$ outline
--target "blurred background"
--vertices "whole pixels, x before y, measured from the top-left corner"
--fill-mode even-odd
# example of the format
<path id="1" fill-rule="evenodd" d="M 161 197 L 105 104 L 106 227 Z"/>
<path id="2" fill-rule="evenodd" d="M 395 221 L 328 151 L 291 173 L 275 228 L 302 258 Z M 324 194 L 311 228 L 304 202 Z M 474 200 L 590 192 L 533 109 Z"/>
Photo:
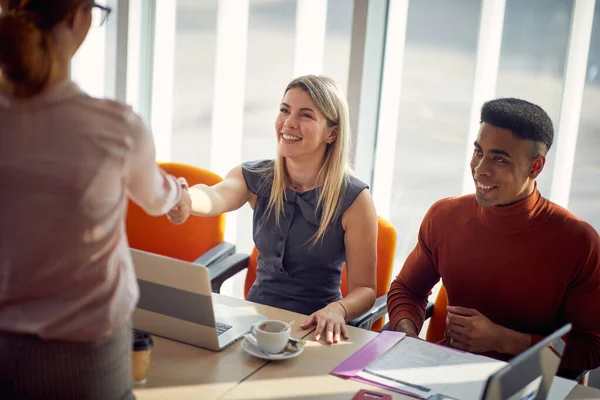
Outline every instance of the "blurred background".
<path id="1" fill-rule="evenodd" d="M 415 244 L 420 221 L 431 204 L 440 198 L 468 193 L 474 189 L 467 167 L 478 126 L 478 113 L 483 102 L 496 97 L 518 97 L 537 103 L 547 111 L 555 123 L 555 142 L 538 184 L 541 194 L 562 205 L 600 230 L 600 109 L 600 8 L 592 0 L 181 0 L 109 0 L 114 13 L 105 27 L 93 30 L 73 65 L 73 78 L 86 90 L 97 96 L 115 97 L 134 106 L 153 129 L 159 161 L 174 161 L 196 165 L 223 174 L 243 161 L 274 157 L 276 148 L 274 122 L 285 85 L 297 75 L 312 73 L 333 77 L 349 96 L 354 136 L 354 167 L 359 177 L 370 184 L 379 214 L 391 220 L 399 232 L 394 276 Z M 227 240 L 236 244 L 239 252 L 249 252 L 252 247 L 251 211 L 248 206 L 227 216 Z M 243 276 L 228 282 L 222 293 L 242 296 Z"/>

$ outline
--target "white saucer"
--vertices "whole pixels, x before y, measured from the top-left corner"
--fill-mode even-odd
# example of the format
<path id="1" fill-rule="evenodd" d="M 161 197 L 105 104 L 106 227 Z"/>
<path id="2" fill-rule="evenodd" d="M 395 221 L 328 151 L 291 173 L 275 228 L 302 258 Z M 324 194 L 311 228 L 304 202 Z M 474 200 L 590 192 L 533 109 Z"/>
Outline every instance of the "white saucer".
<path id="1" fill-rule="evenodd" d="M 244 338 L 242 343 L 242 347 L 244 351 L 251 355 L 261 359 L 270 360 L 283 360 L 293 358 L 301 354 L 304 350 L 304 346 L 299 346 L 297 352 L 286 352 L 278 354 L 271 354 L 262 352 L 259 348 L 249 341 L 248 339 Z"/>

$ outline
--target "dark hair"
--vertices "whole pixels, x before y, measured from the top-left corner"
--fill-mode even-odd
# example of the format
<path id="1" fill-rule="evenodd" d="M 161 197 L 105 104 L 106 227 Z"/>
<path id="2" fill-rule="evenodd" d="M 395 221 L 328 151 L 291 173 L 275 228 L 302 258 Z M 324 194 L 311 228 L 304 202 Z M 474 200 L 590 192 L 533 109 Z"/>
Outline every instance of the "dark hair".
<path id="1" fill-rule="evenodd" d="M 538 151 L 544 156 L 550 148 L 553 142 L 554 132 L 552 121 L 546 112 L 540 107 L 530 102 L 521 99 L 513 98 L 501 98 L 486 102 L 481 109 L 481 123 L 485 122 L 494 126 L 512 131 L 515 136 L 524 140 L 528 140 L 545 145 L 544 149 Z"/>
<path id="2" fill-rule="evenodd" d="M 30 97 L 43 91 L 54 72 L 55 58 L 53 47 L 51 30 L 73 9 L 85 0 L 0 0 L 0 71 L 4 79 L 8 81 L 15 96 L 22 97 Z"/>

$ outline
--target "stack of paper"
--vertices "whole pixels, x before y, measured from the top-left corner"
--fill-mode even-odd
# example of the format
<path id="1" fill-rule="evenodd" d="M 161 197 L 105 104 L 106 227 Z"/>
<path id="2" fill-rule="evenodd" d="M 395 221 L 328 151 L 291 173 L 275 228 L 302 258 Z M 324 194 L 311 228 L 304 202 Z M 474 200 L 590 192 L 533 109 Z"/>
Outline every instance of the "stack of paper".
<path id="1" fill-rule="evenodd" d="M 384 331 L 333 370 L 331 374 L 345 378 L 349 378 L 424 399 L 440 394 L 440 398 L 471 399 L 481 399 L 488 378 L 508 363 L 483 356 L 467 353 L 421 340 L 408 337 L 398 332 Z M 564 399 L 577 383 L 560 378 L 554 378 L 548 399 Z"/>

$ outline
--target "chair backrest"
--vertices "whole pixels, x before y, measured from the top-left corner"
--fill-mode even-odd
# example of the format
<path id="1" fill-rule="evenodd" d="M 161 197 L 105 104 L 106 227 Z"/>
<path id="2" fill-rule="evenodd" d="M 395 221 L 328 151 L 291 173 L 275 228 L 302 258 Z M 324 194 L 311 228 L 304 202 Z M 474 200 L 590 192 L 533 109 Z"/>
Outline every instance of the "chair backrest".
<path id="1" fill-rule="evenodd" d="M 126 228 L 130 247 L 190 262 L 194 261 L 207 251 L 224 240 L 225 228 L 225 214 L 214 217 L 191 217 L 185 223 L 178 225 L 171 223 L 166 216 L 156 217 L 149 216 L 137 205 L 130 201 L 126 219 Z M 188 182 L 190 186 L 201 183 L 211 186 L 222 181 L 221 177 L 207 170 L 189 165 L 176 163 L 159 163 L 160 167 L 168 173 L 177 177 L 184 177 Z"/>
<path id="2" fill-rule="evenodd" d="M 376 295 L 378 297 L 387 293 L 390 285 L 395 253 L 397 237 L 396 229 L 390 222 L 381 217 L 378 217 L 377 261 L 377 286 Z M 250 256 L 244 289 L 244 295 L 246 297 L 256 277 L 257 260 L 258 252 L 255 247 Z M 347 288 L 346 265 L 344 265 L 342 273 L 342 280 L 340 288 L 343 297 L 347 296 Z M 383 326 L 383 318 L 373 323 L 372 330 L 378 332 Z"/>
<path id="3" fill-rule="evenodd" d="M 254 246 L 248 262 L 248 267 L 244 287 L 244 297 L 246 298 L 253 284 L 256 279 L 257 259 L 259 253 L 257 248 Z"/>
<path id="4" fill-rule="evenodd" d="M 429 342 L 436 343 L 444 339 L 445 335 L 446 325 L 447 307 L 448 303 L 446 291 L 443 285 L 442 285 L 434 303 L 433 314 L 429 321 L 429 325 L 426 334 L 426 340 Z"/>

